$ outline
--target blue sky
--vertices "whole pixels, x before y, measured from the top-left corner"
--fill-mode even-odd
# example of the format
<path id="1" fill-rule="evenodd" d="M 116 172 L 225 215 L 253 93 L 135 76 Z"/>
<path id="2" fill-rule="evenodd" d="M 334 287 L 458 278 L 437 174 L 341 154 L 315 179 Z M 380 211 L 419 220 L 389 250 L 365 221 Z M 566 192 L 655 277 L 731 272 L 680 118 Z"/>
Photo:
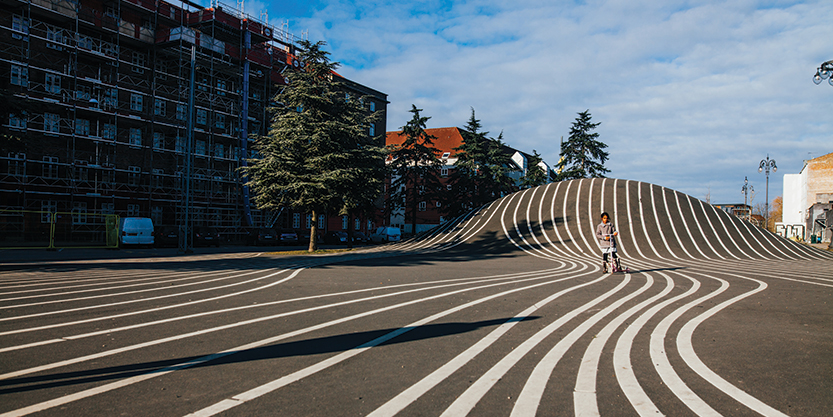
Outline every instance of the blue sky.
<path id="1" fill-rule="evenodd" d="M 770 199 L 781 194 L 783 173 L 799 173 L 804 160 L 833 152 L 833 87 L 826 83 L 816 86 L 811 79 L 820 63 L 833 58 L 833 1 L 588 0 L 584 1 L 523 0 L 449 1 L 335 1 L 319 2 L 245 2 L 245 12 L 257 17 L 265 9 L 272 24 L 289 23 L 289 30 L 296 35 L 306 33 L 311 41 L 325 40 L 332 59 L 341 63 L 340 74 L 388 94 L 388 130 L 397 130 L 408 120 L 411 103 L 423 109 L 431 127 L 463 126 L 473 108 L 486 129 L 495 137 L 502 131 L 507 144 L 530 153 L 534 148 L 553 164 L 558 158 L 560 136 L 567 137 L 576 113 L 588 109 L 599 126 L 600 139 L 608 145 L 610 177 L 652 182 L 703 199 L 710 193 L 712 203 L 743 202 L 741 191 L 745 175 L 756 190 L 753 203 L 764 202 L 765 176 L 757 172 L 759 162 L 768 155 L 777 161 L 779 171 L 770 177 Z"/>

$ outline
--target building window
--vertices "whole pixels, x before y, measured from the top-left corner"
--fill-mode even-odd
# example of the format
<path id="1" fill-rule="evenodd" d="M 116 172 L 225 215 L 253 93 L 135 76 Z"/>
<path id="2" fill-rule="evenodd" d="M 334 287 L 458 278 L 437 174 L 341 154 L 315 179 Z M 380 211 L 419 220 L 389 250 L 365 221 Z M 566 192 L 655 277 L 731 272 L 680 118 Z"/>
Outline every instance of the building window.
<path id="1" fill-rule="evenodd" d="M 186 105 L 184 104 L 177 104 L 176 111 L 176 119 L 178 120 L 185 121 L 186 119 Z"/>
<path id="2" fill-rule="evenodd" d="M 206 142 L 203 140 L 196 140 L 195 143 L 195 154 L 197 155 L 206 156 Z"/>
<path id="3" fill-rule="evenodd" d="M 196 114 L 196 122 L 197 124 L 206 125 L 207 123 L 207 111 L 204 109 L 197 109 Z"/>
<path id="4" fill-rule="evenodd" d="M 8 175 L 21 176 L 25 174 L 25 153 L 9 153 Z"/>
<path id="5" fill-rule="evenodd" d="M 57 201 L 41 201 L 41 223 L 51 223 L 52 219 L 52 215 L 57 211 Z"/>
<path id="6" fill-rule="evenodd" d="M 318 219 L 318 229 L 323 230 L 325 229 L 326 223 L 326 216 L 321 214 L 319 214 Z"/>
<path id="7" fill-rule="evenodd" d="M 132 51 L 132 62 L 133 66 L 132 71 L 136 73 L 144 73 L 144 68 L 146 63 L 146 59 L 145 54 L 141 53 L 137 51 Z"/>
<path id="8" fill-rule="evenodd" d="M 153 148 L 156 149 L 160 149 L 158 150 L 164 149 L 165 138 L 164 133 L 160 132 L 154 132 L 153 135 Z"/>
<path id="9" fill-rule="evenodd" d="M 24 115 L 9 114 L 9 124 L 10 128 L 17 129 L 27 129 L 27 117 Z"/>
<path id="10" fill-rule="evenodd" d="M 102 183 L 105 184 L 112 185 L 115 181 L 115 171 L 112 169 L 109 169 L 102 171 Z"/>
<path id="11" fill-rule="evenodd" d="M 54 133 L 60 133 L 60 117 L 58 114 L 48 113 L 44 113 L 44 131 Z"/>
<path id="12" fill-rule="evenodd" d="M 225 129 L 226 125 L 225 120 L 225 115 L 220 114 L 216 114 L 215 117 L 215 127 L 221 129 Z"/>
<path id="13" fill-rule="evenodd" d="M 102 138 L 111 140 L 115 140 L 116 134 L 116 126 L 113 124 L 104 124 L 102 128 L 102 132 L 101 134 Z"/>
<path id="14" fill-rule="evenodd" d="M 63 44 L 63 32 L 61 28 L 47 25 L 47 40 L 59 44 Z M 51 43 L 47 43 L 47 47 L 53 48 L 60 49 L 60 46 Z"/>
<path id="15" fill-rule="evenodd" d="M 311 227 L 311 214 L 307 214 L 309 215 L 306 215 L 306 229 L 310 229 Z"/>
<path id="16" fill-rule="evenodd" d="M 293 213 L 293 226 L 291 226 L 295 229 L 300 229 L 301 217 L 300 213 Z"/>
<path id="17" fill-rule="evenodd" d="M 83 48 L 89 50 L 94 50 L 94 43 L 92 38 L 81 34 L 77 34 L 77 45 L 79 48 Z"/>
<path id="18" fill-rule="evenodd" d="M 157 79 L 161 79 L 163 80 L 167 78 L 167 66 L 165 62 L 165 61 L 158 59 L 155 63 L 156 77 Z"/>
<path id="19" fill-rule="evenodd" d="M 226 85 L 226 81 L 224 80 L 219 79 L 216 81 L 218 92 L 217 90 L 217 94 L 222 96 L 226 95 L 225 91 L 223 90 L 227 90 Z"/>
<path id="20" fill-rule="evenodd" d="M 418 206 L 418 210 L 421 211 L 426 211 L 426 207 L 427 205 L 425 201 L 421 201 L 423 202 L 419 202 Z"/>
<path id="21" fill-rule="evenodd" d="M 29 35 L 29 20 L 22 17 L 18 15 L 14 15 L 12 21 L 12 30 L 25 34 Z"/>
<path id="22" fill-rule="evenodd" d="M 76 89 L 76 100 L 77 100 L 85 102 L 89 102 L 91 97 L 90 91 L 91 91 L 90 87 L 88 86 L 82 85 L 78 85 Z"/>
<path id="23" fill-rule="evenodd" d="M 115 207 L 114 203 L 102 203 L 101 206 L 101 213 L 104 214 L 115 214 Z"/>
<path id="24" fill-rule="evenodd" d="M 375 125 L 371 124 L 369 127 L 369 135 L 371 136 L 375 136 Z"/>
<path id="25" fill-rule="evenodd" d="M 140 167 L 136 166 L 130 166 L 128 169 L 128 185 L 133 186 L 138 186 L 140 181 Z"/>
<path id="26" fill-rule="evenodd" d="M 88 181 L 88 168 L 87 168 L 83 166 L 75 166 L 73 167 L 74 175 L 74 180 L 84 182 Z"/>
<path id="27" fill-rule="evenodd" d="M 214 155 L 217 158 L 225 158 L 225 148 L 223 144 L 215 144 Z"/>
<path id="28" fill-rule="evenodd" d="M 342 218 L 342 230 L 347 230 L 348 226 L 348 223 L 349 219 L 347 215 L 343 215 Z"/>
<path id="29" fill-rule="evenodd" d="M 85 119 L 75 119 L 75 134 L 78 136 L 89 136 L 90 130 L 90 121 Z"/>
<path id="30" fill-rule="evenodd" d="M 159 206 L 155 206 L 151 208 L 151 219 L 154 224 L 159 224 L 162 222 L 163 208 Z"/>
<path id="31" fill-rule="evenodd" d="M 354 224 L 354 228 L 355 230 L 359 230 L 360 228 L 361 222 L 359 218 L 355 218 Z"/>
<path id="32" fill-rule="evenodd" d="M 128 204 L 127 207 L 127 216 L 130 217 L 139 217 L 140 213 L 140 206 L 137 204 Z"/>
<path id="33" fill-rule="evenodd" d="M 184 153 L 185 151 L 185 138 L 180 136 L 177 136 L 175 142 L 175 151 L 178 153 Z"/>
<path id="34" fill-rule="evenodd" d="M 53 179 L 58 177 L 58 166 L 57 168 L 58 159 L 57 157 L 45 156 L 43 158 L 44 162 L 42 168 L 43 168 L 42 172 L 42 176 L 45 178 Z"/>
<path id="35" fill-rule="evenodd" d="M 376 107 L 375 102 L 371 101 L 370 104 L 370 110 L 371 112 L 375 112 L 376 111 Z"/>
<path id="36" fill-rule="evenodd" d="M 26 67 L 15 65 L 11 65 L 11 75 L 10 82 L 12 85 L 16 85 L 24 87 L 28 87 L 28 68 Z"/>
<path id="37" fill-rule="evenodd" d="M 106 88 L 104 94 L 104 98 L 103 105 L 105 109 L 110 109 L 118 107 L 118 92 L 116 88 Z"/>
<path id="38" fill-rule="evenodd" d="M 130 128 L 129 131 L 129 145 L 134 146 L 141 146 L 142 144 L 142 133 L 140 128 Z"/>
<path id="39" fill-rule="evenodd" d="M 162 186 L 163 172 L 165 172 L 161 169 L 153 169 L 152 173 L 151 182 L 152 186 L 156 188 L 161 188 Z"/>
<path id="40" fill-rule="evenodd" d="M 45 76 L 45 89 L 47 93 L 59 94 L 61 90 L 61 77 L 53 74 L 47 73 Z"/>
<path id="41" fill-rule="evenodd" d="M 143 108 L 143 98 L 141 94 L 133 93 L 131 93 L 131 97 L 130 106 L 131 110 L 141 112 Z"/>
<path id="42" fill-rule="evenodd" d="M 449 170 L 450 169 L 446 166 L 442 166 L 444 167 L 441 167 L 441 176 L 445 177 L 448 176 Z"/>
<path id="43" fill-rule="evenodd" d="M 158 116 L 165 116 L 166 114 L 166 104 L 164 100 L 159 98 L 156 98 L 154 104 L 154 114 Z"/>
<path id="44" fill-rule="evenodd" d="M 72 224 L 87 224 L 87 202 L 73 202 L 72 217 Z"/>

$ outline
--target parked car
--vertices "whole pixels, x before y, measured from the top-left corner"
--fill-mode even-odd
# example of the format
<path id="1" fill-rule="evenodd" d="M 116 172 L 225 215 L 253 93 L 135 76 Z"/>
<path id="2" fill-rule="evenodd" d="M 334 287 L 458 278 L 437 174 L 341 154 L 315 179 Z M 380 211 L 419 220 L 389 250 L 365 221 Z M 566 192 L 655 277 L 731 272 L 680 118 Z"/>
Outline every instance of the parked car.
<path id="1" fill-rule="evenodd" d="M 371 240 L 375 243 L 379 243 L 396 242 L 401 241 L 401 229 L 394 227 L 378 227 L 371 235 Z"/>
<path id="2" fill-rule="evenodd" d="M 297 229 L 296 232 L 300 244 L 304 245 L 308 245 L 310 241 L 310 237 L 311 229 Z M 316 242 L 321 243 L 323 240 L 320 233 L 316 236 Z"/>
<path id="3" fill-rule="evenodd" d="M 179 247 L 179 227 L 175 226 L 165 226 L 163 227 L 159 227 L 155 229 L 154 234 L 155 245 L 158 247 Z"/>
<path id="4" fill-rule="evenodd" d="M 364 232 L 357 231 L 353 231 L 351 235 L 352 241 L 355 243 L 365 244 L 369 244 L 371 241 L 370 237 L 363 233 Z"/>
<path id="5" fill-rule="evenodd" d="M 220 247 L 220 237 L 218 232 L 214 228 L 203 226 L 194 226 L 192 235 L 193 239 L 193 246 L 211 246 Z"/>
<path id="6" fill-rule="evenodd" d="M 282 245 L 294 245 L 298 244 L 299 239 L 297 233 L 292 229 L 280 229 L 278 233 L 278 239 Z"/>
<path id="7" fill-rule="evenodd" d="M 276 245 L 278 242 L 278 238 L 277 233 L 274 229 L 266 228 L 259 228 L 252 234 L 253 240 L 252 244 L 259 245 Z"/>
<path id="8" fill-rule="evenodd" d="M 325 238 L 325 244 L 347 244 L 348 236 L 346 232 L 340 231 L 331 231 L 326 233 Z"/>
<path id="9" fill-rule="evenodd" d="M 154 245 L 154 228 L 151 218 L 132 217 L 120 218 L 119 232 L 119 245 Z"/>

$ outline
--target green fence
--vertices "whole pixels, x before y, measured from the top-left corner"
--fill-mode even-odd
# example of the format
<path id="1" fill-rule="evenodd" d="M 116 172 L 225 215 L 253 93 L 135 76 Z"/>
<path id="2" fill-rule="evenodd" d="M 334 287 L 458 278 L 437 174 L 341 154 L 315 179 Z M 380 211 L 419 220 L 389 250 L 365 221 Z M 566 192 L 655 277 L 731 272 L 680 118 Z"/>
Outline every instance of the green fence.
<path id="1" fill-rule="evenodd" d="M 70 248 L 118 248 L 118 236 L 119 216 L 111 214 L 105 214 L 81 212 L 63 212 L 8 210 L 0 209 L 0 249 L 16 249 L 31 248 L 47 249 Z"/>

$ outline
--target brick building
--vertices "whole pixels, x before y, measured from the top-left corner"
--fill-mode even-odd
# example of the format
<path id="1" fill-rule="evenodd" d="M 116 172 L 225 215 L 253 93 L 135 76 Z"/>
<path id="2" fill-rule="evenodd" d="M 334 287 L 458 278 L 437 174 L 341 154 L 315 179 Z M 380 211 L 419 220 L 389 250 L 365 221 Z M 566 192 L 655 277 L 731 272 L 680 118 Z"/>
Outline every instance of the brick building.
<path id="1" fill-rule="evenodd" d="M 24 147 L 0 153 L 0 206 L 5 209 L 113 214 L 153 218 L 155 225 L 177 225 L 183 221 L 184 182 L 188 157 L 192 156 L 191 215 L 195 225 L 214 226 L 230 238 L 241 233 L 243 227 L 275 224 L 292 222 L 295 213 L 267 213 L 255 210 L 238 171 L 249 154 L 252 134 L 264 134 L 268 127 L 267 107 L 276 90 L 285 86 L 283 72 L 301 65 L 296 57 L 298 37 L 225 6 L 207 8 L 188 1 L 120 0 L 0 0 L 0 88 L 16 97 L 29 99 L 35 109 L 21 116 L 8 116 L 1 123 L 15 135 L 24 138 Z M 370 110 L 385 112 L 387 95 L 350 81 L 346 82 L 352 94 L 371 95 Z M 368 134 L 385 131 L 384 117 Z M 195 63 L 194 83 L 191 79 L 192 49 Z M 190 112 L 194 129 L 187 127 Z"/>

